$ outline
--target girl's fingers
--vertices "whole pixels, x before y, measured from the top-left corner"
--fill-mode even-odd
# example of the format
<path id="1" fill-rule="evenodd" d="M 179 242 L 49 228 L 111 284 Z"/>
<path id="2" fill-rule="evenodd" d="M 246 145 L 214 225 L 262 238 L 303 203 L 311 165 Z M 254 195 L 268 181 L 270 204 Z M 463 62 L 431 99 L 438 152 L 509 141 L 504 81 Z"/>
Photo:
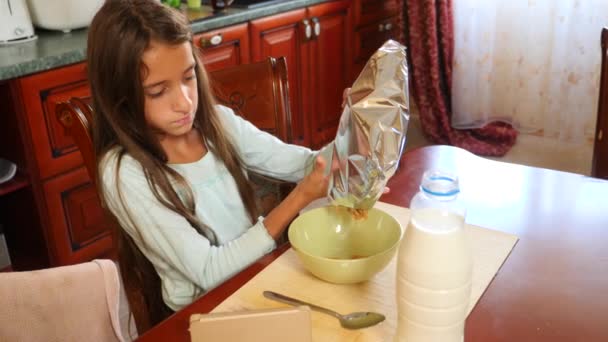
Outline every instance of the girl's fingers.
<path id="1" fill-rule="evenodd" d="M 314 171 L 323 173 L 325 169 L 326 165 L 326 163 L 325 159 L 321 156 L 320 155 L 316 158 L 315 162 Z"/>

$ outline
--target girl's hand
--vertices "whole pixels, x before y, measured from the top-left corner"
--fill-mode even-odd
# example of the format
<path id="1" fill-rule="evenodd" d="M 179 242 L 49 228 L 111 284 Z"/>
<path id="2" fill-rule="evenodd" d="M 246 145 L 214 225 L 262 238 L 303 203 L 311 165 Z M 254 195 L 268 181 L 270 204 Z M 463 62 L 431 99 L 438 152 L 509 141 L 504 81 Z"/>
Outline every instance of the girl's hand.
<path id="1" fill-rule="evenodd" d="M 325 176 L 324 172 L 326 165 L 326 160 L 321 156 L 317 156 L 312 172 L 308 175 L 296 186 L 295 190 L 304 198 L 306 202 L 309 202 L 319 198 L 326 197 L 329 183 L 329 176 Z"/>
<path id="2" fill-rule="evenodd" d="M 281 235 L 283 231 L 298 214 L 300 211 L 314 200 L 319 198 L 326 197 L 329 183 L 329 176 L 324 175 L 325 167 L 327 163 L 323 157 L 317 156 L 312 172 L 306 176 L 284 200 L 268 214 L 264 220 L 264 225 L 270 235 L 276 239 Z"/>

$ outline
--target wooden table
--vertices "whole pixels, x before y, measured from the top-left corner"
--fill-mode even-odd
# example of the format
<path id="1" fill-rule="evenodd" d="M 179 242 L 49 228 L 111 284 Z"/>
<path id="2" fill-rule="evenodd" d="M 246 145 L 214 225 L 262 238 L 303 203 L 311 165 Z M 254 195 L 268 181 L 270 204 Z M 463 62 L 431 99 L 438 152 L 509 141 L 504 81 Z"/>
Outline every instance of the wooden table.
<path id="1" fill-rule="evenodd" d="M 391 192 L 381 197 L 382 201 L 406 207 L 417 190 L 423 172 L 431 167 L 455 171 L 460 176 L 462 196 L 468 206 L 467 221 L 472 224 L 516 234 L 520 240 L 468 318 L 466 324 L 466 341 L 502 341 L 593 342 L 608 341 L 608 181 L 558 171 L 497 162 L 475 156 L 461 149 L 447 146 L 431 146 L 410 151 L 404 154 L 399 170 L 389 182 Z M 290 247 L 283 246 L 260 260 L 228 281 L 169 318 L 142 336 L 139 341 L 189 341 L 188 324 L 190 314 L 209 312 Z"/>

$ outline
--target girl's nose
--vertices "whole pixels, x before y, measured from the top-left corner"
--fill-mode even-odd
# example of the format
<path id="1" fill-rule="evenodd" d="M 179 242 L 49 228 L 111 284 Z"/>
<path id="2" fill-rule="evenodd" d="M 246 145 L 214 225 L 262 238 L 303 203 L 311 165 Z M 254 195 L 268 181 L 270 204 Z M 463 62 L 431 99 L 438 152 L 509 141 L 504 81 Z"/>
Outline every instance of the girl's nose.
<path id="1" fill-rule="evenodd" d="M 173 100 L 173 108 L 176 112 L 187 113 L 192 112 L 192 107 L 193 103 L 189 93 L 189 89 L 186 85 L 181 85 L 177 90 Z"/>

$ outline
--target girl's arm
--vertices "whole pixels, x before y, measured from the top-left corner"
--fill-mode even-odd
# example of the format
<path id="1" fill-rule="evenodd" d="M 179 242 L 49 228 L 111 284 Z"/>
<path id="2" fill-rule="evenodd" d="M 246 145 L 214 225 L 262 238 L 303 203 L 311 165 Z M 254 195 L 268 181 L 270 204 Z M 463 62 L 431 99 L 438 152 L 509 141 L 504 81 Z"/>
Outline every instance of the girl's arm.
<path id="1" fill-rule="evenodd" d="M 306 175 L 311 172 L 316 157 L 319 153 L 304 147 L 285 143 L 269 133 L 262 131 L 246 120 L 235 114 L 229 107 L 217 106 L 225 130 L 238 151 L 247 169 L 260 174 L 287 181 L 294 182 L 300 181 Z"/>
<path id="2" fill-rule="evenodd" d="M 328 157 L 321 156 L 324 152 L 314 152 L 307 148 L 284 143 L 272 135 L 260 130 L 246 120 L 236 115 L 230 108 L 218 106 L 218 110 L 223 119 L 224 127 L 233 140 L 243 159 L 249 169 L 268 176 L 294 182 L 302 180 L 291 193 L 276 207 L 267 214 L 264 220 L 264 224 L 272 238 L 278 238 L 287 226 L 298 214 L 301 210 L 314 200 L 326 196 L 329 179 L 326 175 L 326 161 Z M 323 151 L 331 152 L 331 148 Z"/>
<path id="3" fill-rule="evenodd" d="M 284 200 L 269 213 L 264 220 L 264 224 L 270 235 L 274 238 L 278 238 L 287 226 L 297 215 L 300 211 L 312 201 L 318 198 L 325 197 L 329 181 L 328 177 L 324 175 L 324 171 L 326 163 L 322 157 L 317 157 L 314 167 L 312 172 L 306 176 Z"/>

